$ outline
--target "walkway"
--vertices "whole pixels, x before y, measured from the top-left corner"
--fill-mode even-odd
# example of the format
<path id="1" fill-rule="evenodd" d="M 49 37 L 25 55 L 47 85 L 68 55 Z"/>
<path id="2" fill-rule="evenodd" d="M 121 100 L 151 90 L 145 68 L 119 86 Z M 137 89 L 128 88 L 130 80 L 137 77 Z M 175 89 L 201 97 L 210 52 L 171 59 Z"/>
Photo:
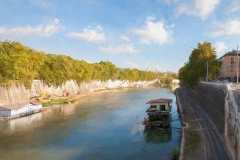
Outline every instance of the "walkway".
<path id="1" fill-rule="evenodd" d="M 195 159 L 202 160 L 230 160 L 231 158 L 224 144 L 224 141 L 215 128 L 211 121 L 205 113 L 187 96 L 183 89 L 179 88 L 178 90 L 177 88 L 177 93 L 178 99 L 181 104 L 182 114 L 182 118 L 184 118 L 183 123 L 187 124 L 186 125 L 184 132 L 185 132 L 184 136 L 183 153 L 183 159 L 186 160 L 197 160 Z"/>

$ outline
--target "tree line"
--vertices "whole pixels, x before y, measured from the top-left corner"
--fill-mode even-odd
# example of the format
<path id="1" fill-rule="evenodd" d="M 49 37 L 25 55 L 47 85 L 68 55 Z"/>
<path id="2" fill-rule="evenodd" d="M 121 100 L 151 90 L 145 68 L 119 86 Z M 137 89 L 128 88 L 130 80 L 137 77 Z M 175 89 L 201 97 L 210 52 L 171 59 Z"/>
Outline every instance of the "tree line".
<path id="1" fill-rule="evenodd" d="M 83 82 L 89 82 L 92 80 L 99 80 L 101 81 L 114 80 L 145 81 L 155 80 L 163 74 L 151 71 L 143 71 L 135 69 L 125 68 L 118 68 L 110 62 L 106 61 L 102 61 L 98 63 L 88 63 L 82 60 L 77 60 L 65 55 L 47 54 L 43 52 L 40 52 L 23 45 L 18 42 L 5 41 L 0 43 L 0 84 L 8 84 L 14 81 L 18 81 L 25 85 L 27 88 L 31 87 L 32 80 L 38 79 L 43 80 L 45 84 L 59 86 L 63 83 L 71 79 L 76 81 L 79 84 Z"/>
<path id="2" fill-rule="evenodd" d="M 204 43 L 198 43 L 198 44 L 197 48 L 194 48 L 189 57 L 189 61 L 185 63 L 183 67 L 180 68 L 179 73 L 179 79 L 184 82 L 192 86 L 196 84 L 200 81 L 203 81 L 217 79 L 220 70 L 221 64 L 217 58 L 215 48 L 212 47 L 211 43 L 207 42 L 202 42 Z"/>

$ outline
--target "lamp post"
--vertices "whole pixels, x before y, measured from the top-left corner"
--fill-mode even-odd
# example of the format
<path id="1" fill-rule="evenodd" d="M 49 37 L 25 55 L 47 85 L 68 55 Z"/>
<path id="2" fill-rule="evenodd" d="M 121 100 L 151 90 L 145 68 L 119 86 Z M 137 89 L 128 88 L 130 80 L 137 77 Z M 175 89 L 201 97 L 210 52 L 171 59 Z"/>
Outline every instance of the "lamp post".
<path id="1" fill-rule="evenodd" d="M 206 82 L 208 82 L 208 60 L 207 62 L 207 67 L 206 78 Z"/>
<path id="2" fill-rule="evenodd" d="M 239 65 L 239 61 L 238 50 L 238 44 L 237 46 L 237 85 L 238 83 L 238 78 L 239 74 L 238 76 L 239 72 L 238 74 Z"/>

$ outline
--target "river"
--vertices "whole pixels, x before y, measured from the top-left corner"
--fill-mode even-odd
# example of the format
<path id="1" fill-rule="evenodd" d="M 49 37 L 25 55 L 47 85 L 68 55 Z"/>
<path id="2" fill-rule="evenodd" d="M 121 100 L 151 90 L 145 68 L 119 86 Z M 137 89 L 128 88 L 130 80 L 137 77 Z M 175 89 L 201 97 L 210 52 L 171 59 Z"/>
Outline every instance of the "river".
<path id="1" fill-rule="evenodd" d="M 75 105 L 70 105 L 52 108 L 40 113 L 17 119 L 6 121 L 0 121 L 0 159 L 12 160 L 10 159 L 38 159 L 51 160 L 55 159 L 62 160 L 96 160 L 129 159 L 133 160 L 150 159 L 170 159 L 172 151 L 180 148 L 180 130 L 181 126 L 180 121 L 173 121 L 170 128 L 165 130 L 155 129 L 144 130 L 142 122 L 146 115 L 146 111 L 149 106 L 145 103 L 152 99 L 163 98 L 169 98 L 173 99 L 172 108 L 172 118 L 177 119 L 178 115 L 175 95 L 169 89 L 163 88 L 139 88 L 135 89 L 130 89 L 114 90 L 104 93 L 90 96 L 79 99 L 79 104 Z"/>

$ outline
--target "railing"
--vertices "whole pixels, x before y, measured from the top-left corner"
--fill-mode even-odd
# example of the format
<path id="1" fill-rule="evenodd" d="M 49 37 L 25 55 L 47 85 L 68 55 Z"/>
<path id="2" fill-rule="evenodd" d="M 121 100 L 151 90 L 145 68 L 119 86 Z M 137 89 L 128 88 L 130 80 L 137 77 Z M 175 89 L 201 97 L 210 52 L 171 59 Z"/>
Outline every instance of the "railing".
<path id="1" fill-rule="evenodd" d="M 148 115 L 169 115 L 171 113 L 167 111 L 166 112 L 158 111 L 154 111 L 156 112 L 148 112 Z"/>

